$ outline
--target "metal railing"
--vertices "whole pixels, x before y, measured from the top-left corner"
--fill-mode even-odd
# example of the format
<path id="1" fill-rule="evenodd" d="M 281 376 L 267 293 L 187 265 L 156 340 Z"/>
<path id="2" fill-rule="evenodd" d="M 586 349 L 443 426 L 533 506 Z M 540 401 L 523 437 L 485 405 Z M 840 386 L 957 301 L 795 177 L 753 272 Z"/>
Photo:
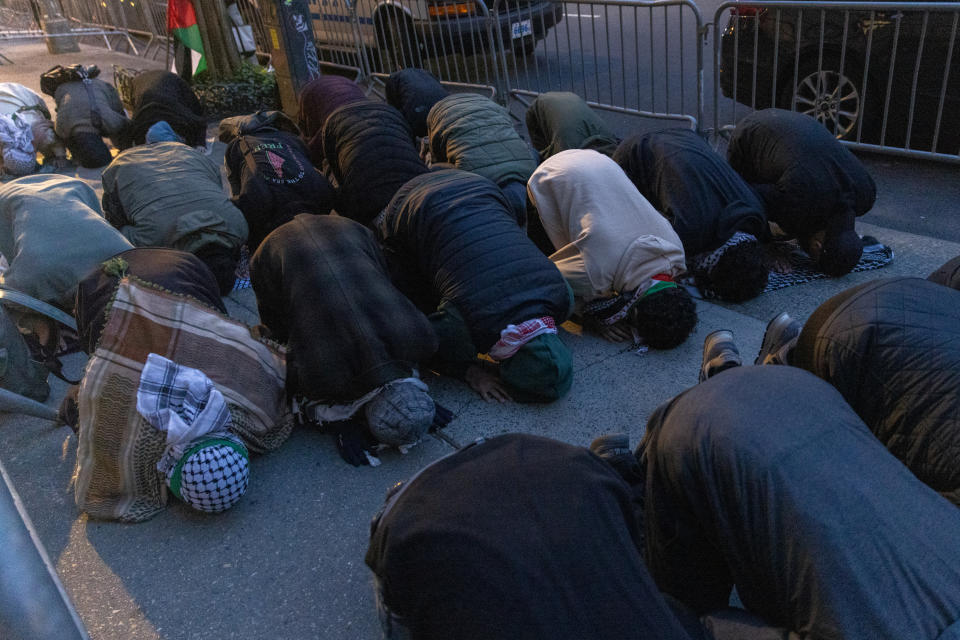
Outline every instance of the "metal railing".
<path id="1" fill-rule="evenodd" d="M 381 0 L 331 1 L 311 4 L 315 40 L 322 59 L 355 70 L 360 77 L 376 79 L 407 66 L 429 69 L 443 81 L 487 90 L 505 105 L 512 98 L 529 105 L 529 99 L 546 91 L 565 90 L 580 93 L 593 107 L 619 113 L 678 120 L 696 129 L 703 120 L 703 42 L 707 33 L 696 5 L 690 0 L 601 0 L 567 3 L 538 0 L 495 0 L 489 5 L 482 0 L 436 5 L 416 0 L 397 0 L 386 4 Z"/>
<path id="2" fill-rule="evenodd" d="M 718 133 L 731 128 L 741 116 L 756 108 L 776 107 L 799 110 L 816 118 L 849 146 L 871 151 L 936 160 L 960 161 L 960 119 L 955 115 L 960 102 L 960 75 L 953 70 L 960 57 L 960 2 L 898 2 L 882 3 L 762 0 L 755 2 L 725 2 L 716 10 L 713 32 L 713 130 Z"/>
<path id="3" fill-rule="evenodd" d="M 624 114 L 683 121 L 695 129 L 703 119 L 703 56 L 705 31 L 698 6 L 689 0 L 593 0 L 589 2 L 543 3 L 558 10 L 552 25 L 550 12 L 542 11 L 531 15 L 513 0 L 495 0 L 494 13 L 507 16 L 510 25 L 520 25 L 519 31 L 531 31 L 530 36 L 511 32 L 512 46 L 505 33 L 503 40 L 508 43 L 504 65 L 507 85 L 512 96 L 532 97 L 547 91 L 563 90 L 578 93 L 593 107 Z"/>

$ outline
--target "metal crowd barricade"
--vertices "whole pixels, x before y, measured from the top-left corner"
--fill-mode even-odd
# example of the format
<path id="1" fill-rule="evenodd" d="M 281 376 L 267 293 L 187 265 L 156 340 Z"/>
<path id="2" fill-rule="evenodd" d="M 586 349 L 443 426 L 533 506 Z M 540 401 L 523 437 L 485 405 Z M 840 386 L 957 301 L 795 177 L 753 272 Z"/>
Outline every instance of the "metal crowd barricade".
<path id="1" fill-rule="evenodd" d="M 495 48 L 489 38 L 488 20 L 489 12 L 483 0 L 473 0 L 442 5 L 428 3 L 423 0 L 401 0 L 385 3 L 380 0 L 311 0 L 311 10 L 317 47 L 323 61 L 341 67 L 353 69 L 362 77 L 378 81 L 393 72 L 406 67 L 420 67 L 430 70 L 440 79 L 453 85 L 495 93 L 498 79 Z"/>
<path id="2" fill-rule="evenodd" d="M 761 0 L 722 3 L 715 14 L 713 33 L 713 131 L 723 133 L 750 111 L 774 106 L 802 112 L 817 118 L 850 146 L 881 153 L 960 162 L 960 68 L 960 38 L 958 34 L 960 2 L 848 2 Z"/>
<path id="3" fill-rule="evenodd" d="M 563 13 L 553 16 L 545 11 L 530 14 L 518 0 L 495 0 L 492 12 L 510 16 L 512 46 L 504 46 L 502 65 L 510 95 L 521 100 L 547 91 L 562 90 L 578 93 L 594 108 L 625 114 L 686 122 L 692 128 L 698 128 L 703 119 L 703 40 L 706 34 L 699 8 L 690 0 L 599 0 L 554 3 Z"/>

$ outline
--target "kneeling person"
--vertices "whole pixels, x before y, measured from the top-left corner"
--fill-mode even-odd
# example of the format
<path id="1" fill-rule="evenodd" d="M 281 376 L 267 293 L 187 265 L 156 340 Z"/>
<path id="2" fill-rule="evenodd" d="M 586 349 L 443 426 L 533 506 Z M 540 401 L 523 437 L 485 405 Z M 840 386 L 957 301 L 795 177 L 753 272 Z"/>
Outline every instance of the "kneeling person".
<path id="1" fill-rule="evenodd" d="M 334 191 L 327 179 L 311 165 L 307 149 L 299 137 L 297 128 L 286 115 L 278 111 L 261 111 L 253 115 L 228 118 L 221 121 L 219 129 L 219 140 L 227 144 L 224 160 L 234 203 L 242 212 L 249 226 L 248 246 L 251 254 L 271 231 L 292 219 L 297 213 L 329 214 L 334 204 Z"/>
<path id="2" fill-rule="evenodd" d="M 573 300 L 560 272 L 529 240 L 513 218 L 503 193 L 492 181 L 468 172 L 447 169 L 434 171 L 406 182 L 388 206 L 378 229 L 399 286 L 430 316 L 440 343 L 434 365 L 442 373 L 465 379 L 485 398 L 504 400 L 510 396 L 523 401 L 552 401 L 566 394 L 572 382 L 571 354 L 558 336 L 556 326 L 567 319 Z M 499 362 L 498 377 L 476 358 L 480 352 Z"/>
<path id="3" fill-rule="evenodd" d="M 762 293 L 768 281 L 768 271 L 760 244 L 768 235 L 763 203 L 751 188 L 709 145 L 698 133 L 688 129 L 670 129 L 633 136 L 624 141 L 612 156 L 647 200 L 668 219 L 682 241 L 688 264 L 700 288 L 722 299 L 737 302 L 752 298 Z"/>
<path id="4" fill-rule="evenodd" d="M 223 295 L 229 293 L 235 282 L 235 273 L 241 245 L 247 240 L 248 227 L 243 215 L 231 202 L 223 190 L 219 167 L 199 151 L 179 142 L 161 142 L 130 149 L 120 154 L 103 172 L 103 208 L 106 219 L 136 247 L 166 247 L 190 252 L 202 259 L 214 274 Z"/>
<path id="5" fill-rule="evenodd" d="M 300 214 L 268 235 L 251 259 L 251 277 L 262 321 L 274 339 L 289 345 L 291 363 L 287 384 L 289 392 L 297 400 L 302 415 L 316 423 L 347 421 L 362 413 L 369 433 L 381 443 L 394 446 L 408 445 L 420 440 L 434 421 L 435 406 L 418 374 L 418 363 L 428 361 L 437 348 L 437 339 L 426 317 L 391 283 L 384 257 L 370 229 L 343 217 Z"/>
<path id="6" fill-rule="evenodd" d="M 840 276 L 852 271 L 862 256 L 862 243 L 855 231 L 855 218 L 866 214 L 872 207 L 876 198 L 876 185 L 863 164 L 816 119 L 799 113 L 777 109 L 765 109 L 752 113 L 741 120 L 732 134 L 728 149 L 728 161 L 745 181 L 755 188 L 764 201 L 769 221 L 775 223 L 790 237 L 795 238 L 825 274 Z"/>
<path id="7" fill-rule="evenodd" d="M 667 349 L 682 344 L 696 324 L 696 305 L 685 289 L 678 287 L 675 280 L 685 269 L 684 252 L 680 239 L 668 221 L 647 202 L 613 160 L 593 150 L 567 150 L 549 158 L 534 173 L 528 185 L 529 197 L 536 207 L 543 227 L 557 251 L 550 257 L 571 286 L 587 323 L 611 340 L 627 340 L 633 328 L 652 348 Z"/>

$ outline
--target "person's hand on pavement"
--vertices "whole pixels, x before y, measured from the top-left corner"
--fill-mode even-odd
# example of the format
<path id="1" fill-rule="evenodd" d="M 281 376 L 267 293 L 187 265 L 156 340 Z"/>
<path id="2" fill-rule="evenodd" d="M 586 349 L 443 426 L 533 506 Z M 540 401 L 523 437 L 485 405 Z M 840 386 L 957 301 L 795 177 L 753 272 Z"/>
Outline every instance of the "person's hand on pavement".
<path id="1" fill-rule="evenodd" d="M 614 324 L 598 328 L 599 335 L 606 340 L 613 342 L 624 342 L 633 339 L 632 332 L 625 322 L 621 321 Z"/>
<path id="2" fill-rule="evenodd" d="M 511 402 L 512 399 L 506 389 L 492 365 L 486 365 L 481 363 L 472 365 L 467 370 L 465 376 L 466 381 L 472 389 L 478 393 L 484 400 L 489 402 L 494 401 L 501 403 Z"/>

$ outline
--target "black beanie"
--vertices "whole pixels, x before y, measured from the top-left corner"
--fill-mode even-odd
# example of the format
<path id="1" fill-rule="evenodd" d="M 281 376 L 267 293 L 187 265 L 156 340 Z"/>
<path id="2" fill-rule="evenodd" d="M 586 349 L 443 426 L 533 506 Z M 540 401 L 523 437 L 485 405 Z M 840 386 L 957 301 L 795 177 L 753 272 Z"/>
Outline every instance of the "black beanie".
<path id="1" fill-rule="evenodd" d="M 854 214 L 850 212 L 836 217 L 828 223 L 819 261 L 819 267 L 826 274 L 835 277 L 841 276 L 850 272 L 860 260 L 863 248 L 861 240 L 854 229 Z"/>

